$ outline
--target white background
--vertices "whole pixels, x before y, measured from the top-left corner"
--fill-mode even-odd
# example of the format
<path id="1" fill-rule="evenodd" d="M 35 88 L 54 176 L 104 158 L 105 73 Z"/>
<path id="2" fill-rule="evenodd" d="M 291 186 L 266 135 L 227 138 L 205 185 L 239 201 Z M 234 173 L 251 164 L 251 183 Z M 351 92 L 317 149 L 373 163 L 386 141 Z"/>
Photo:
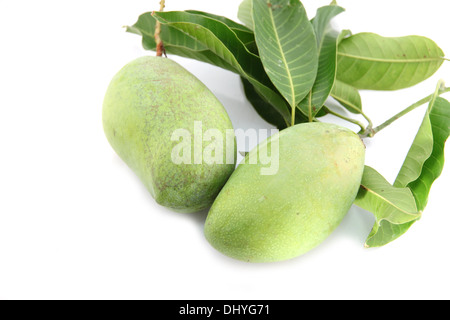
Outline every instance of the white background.
<path id="1" fill-rule="evenodd" d="M 112 150 L 102 132 L 101 113 L 103 96 L 111 78 L 124 65 L 137 57 L 152 54 L 141 49 L 139 37 L 124 32 L 123 25 L 133 24 L 141 13 L 159 8 L 159 1 L 99 1 L 0 1 L 0 299 L 377 299 L 450 298 L 450 261 L 448 245 L 450 169 L 448 165 L 432 190 L 429 204 L 421 221 L 417 223 L 400 239 L 380 249 L 364 249 L 363 245 L 375 219 L 369 213 L 354 207 L 337 231 L 317 249 L 300 258 L 276 264 L 249 264 L 232 260 L 215 251 L 204 238 L 202 231 L 205 213 L 186 215 L 174 213 L 157 205 L 136 177 Z M 450 55 L 448 0 L 418 1 L 373 1 L 339 0 L 348 11 L 335 21 L 339 28 L 351 28 L 354 33 L 368 31 L 390 36 L 416 34 L 431 37 Z M 258 117 L 244 97 L 238 76 L 206 64 L 171 56 L 203 81 L 224 104 L 236 128 L 271 128 Z M 422 107 L 388 128 L 367 144 L 367 164 L 373 166 L 393 182 L 421 122 L 425 109 Z M 437 81 L 442 78 L 450 84 L 450 63 L 446 62 L 437 74 L 427 81 L 413 88 L 396 92 L 363 92 L 364 108 L 377 124 L 434 91 Z M 235 19 L 240 0 L 206 1 L 167 0 L 167 10 L 197 9 L 223 15 Z M 319 6 L 326 5 L 329 1 L 308 0 L 303 2 L 311 18 Z"/>

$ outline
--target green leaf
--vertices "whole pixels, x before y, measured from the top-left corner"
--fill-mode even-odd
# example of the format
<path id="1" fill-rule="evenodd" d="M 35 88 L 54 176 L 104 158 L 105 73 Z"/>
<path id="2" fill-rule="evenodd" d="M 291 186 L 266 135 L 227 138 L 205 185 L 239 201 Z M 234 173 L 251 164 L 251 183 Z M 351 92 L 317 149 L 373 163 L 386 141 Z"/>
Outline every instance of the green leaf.
<path id="1" fill-rule="evenodd" d="M 226 17 L 213 14 L 196 10 L 187 10 L 184 12 L 192 14 L 200 15 L 214 19 L 220 21 L 225 24 L 233 30 L 235 31 L 237 30 L 245 32 L 253 35 L 253 31 L 247 27 L 232 20 Z"/>
<path id="2" fill-rule="evenodd" d="M 397 239 L 406 233 L 415 222 L 421 218 L 417 218 L 417 219 L 406 223 L 400 224 L 395 224 L 390 222 L 386 220 L 382 220 L 374 226 L 366 241 L 365 246 L 367 248 L 380 247 L 384 246 Z"/>
<path id="3" fill-rule="evenodd" d="M 355 88 L 340 81 L 336 80 L 336 81 L 332 90 L 331 95 L 337 101 L 349 111 L 355 114 L 362 114 L 362 100 L 359 91 Z"/>
<path id="4" fill-rule="evenodd" d="M 255 88 L 283 117 L 286 121 L 290 121 L 290 113 L 285 101 L 276 89 L 265 72 L 262 63 L 258 56 L 248 50 L 244 43 L 239 39 L 234 31 L 224 23 L 218 20 L 202 15 L 194 14 L 186 12 L 156 12 L 154 15 L 162 24 L 167 25 L 176 29 L 196 40 L 217 56 L 235 69 L 238 73 L 249 81 Z"/>
<path id="5" fill-rule="evenodd" d="M 242 22 L 249 28 L 254 31 L 254 24 L 252 14 L 252 0 L 243 0 L 239 7 L 238 14 L 238 19 Z"/>
<path id="6" fill-rule="evenodd" d="M 311 121 L 320 110 L 329 96 L 333 87 L 336 78 L 337 60 L 337 44 L 340 34 L 331 28 L 330 23 L 333 18 L 346 10 L 336 5 L 332 5 L 319 8 L 315 17 L 312 22 L 316 37 L 319 56 L 319 62 L 317 76 L 313 88 L 305 99 L 299 104 L 299 108 Z"/>
<path id="7" fill-rule="evenodd" d="M 353 35 L 351 31 L 352 30 L 344 29 L 346 30 L 342 30 L 340 35 L 338 39 L 338 45 L 344 40 L 352 36 Z"/>
<path id="8" fill-rule="evenodd" d="M 417 221 L 421 216 L 417 209 L 415 199 L 409 188 L 398 188 L 394 187 L 381 175 L 377 171 L 370 167 L 366 166 L 361 184 L 361 188 L 355 201 L 356 205 L 374 214 L 376 221 L 372 230 L 366 241 L 366 247 L 377 247 L 385 245 L 399 237 L 407 231 L 414 221 Z"/>
<path id="9" fill-rule="evenodd" d="M 335 5 L 330 5 L 319 8 L 317 11 L 315 18 L 313 18 L 311 22 L 313 26 L 316 37 L 317 45 L 319 49 L 323 44 L 323 39 L 326 34 L 332 29 L 330 24 L 332 19 L 341 13 L 345 11 L 345 9 L 339 6 Z"/>
<path id="10" fill-rule="evenodd" d="M 397 178 L 394 185 L 400 187 L 407 187 L 411 189 L 416 200 L 417 206 L 420 211 L 423 211 L 427 205 L 429 193 L 433 183 L 441 175 L 444 165 L 444 147 L 450 133 L 450 103 L 446 100 L 437 96 L 430 104 L 423 122 L 408 154 Z"/>
<path id="11" fill-rule="evenodd" d="M 307 17 L 304 7 L 298 0 L 254 0 L 252 9 L 256 42 L 258 46 L 261 60 L 268 75 L 276 87 L 293 109 L 305 98 L 313 86 L 317 74 L 318 60 L 316 40 L 313 28 Z"/>
<path id="12" fill-rule="evenodd" d="M 237 36 L 251 52 L 257 55 L 258 51 L 256 44 L 255 37 L 253 31 L 247 27 L 233 21 L 225 17 L 212 14 L 200 11 L 192 10 L 185 11 L 192 14 L 202 15 L 219 21 L 225 24 L 233 31 L 234 31 Z"/>
<path id="13" fill-rule="evenodd" d="M 254 87 L 249 81 L 244 78 L 241 78 L 245 94 L 248 100 L 252 105 L 258 114 L 267 122 L 275 126 L 280 130 L 287 128 L 287 125 L 283 118 L 270 103 L 269 103 L 258 93 Z"/>
<path id="14" fill-rule="evenodd" d="M 162 25 L 161 37 L 163 41 L 167 53 L 189 58 L 208 63 L 233 72 L 237 73 L 236 69 L 199 42 L 181 31 L 166 25 Z M 156 20 L 151 13 L 146 13 L 141 15 L 136 23 L 132 27 L 127 27 L 126 31 L 132 33 L 142 36 L 142 42 L 144 49 L 156 51 L 156 43 L 154 37 Z"/>
<path id="15" fill-rule="evenodd" d="M 377 221 L 367 241 L 366 246 L 382 246 L 396 239 L 407 231 L 421 216 L 427 204 L 429 193 L 432 185 L 442 172 L 444 164 L 444 151 L 445 143 L 450 134 L 450 102 L 438 96 L 439 92 L 437 90 L 430 104 L 422 124 L 393 187 L 373 169 L 366 167 L 360 192 L 356 200 L 355 204 L 375 214 Z"/>
<path id="16" fill-rule="evenodd" d="M 338 66 L 337 79 L 342 81 L 359 89 L 380 90 L 397 90 L 413 86 L 425 80 L 435 73 L 443 63 L 444 53 L 433 41 L 425 37 L 413 36 L 390 38 L 371 33 L 360 33 L 345 39 L 340 43 L 338 51 Z"/>

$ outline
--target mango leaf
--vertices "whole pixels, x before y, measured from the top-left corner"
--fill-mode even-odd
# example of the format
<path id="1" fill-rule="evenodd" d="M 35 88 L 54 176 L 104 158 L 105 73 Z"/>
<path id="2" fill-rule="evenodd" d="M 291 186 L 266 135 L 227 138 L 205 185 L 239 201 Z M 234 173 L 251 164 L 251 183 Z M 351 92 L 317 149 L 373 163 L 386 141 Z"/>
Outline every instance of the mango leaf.
<path id="1" fill-rule="evenodd" d="M 371 33 L 360 33 L 343 40 L 339 45 L 338 54 L 338 66 L 337 79 L 342 81 L 359 89 L 380 90 L 396 90 L 410 87 L 425 80 L 435 73 L 443 63 L 444 54 L 434 41 L 424 37 L 413 36 L 390 38 Z"/>
<path id="2" fill-rule="evenodd" d="M 315 17 L 312 22 L 316 37 L 319 56 L 319 62 L 317 76 L 313 88 L 304 100 L 302 100 L 298 107 L 308 118 L 311 122 L 320 110 L 329 96 L 333 87 L 336 78 L 337 60 L 337 44 L 340 34 L 336 31 L 332 29 L 330 23 L 333 18 L 346 10 L 336 5 L 330 5 L 319 8 Z"/>
<path id="3" fill-rule="evenodd" d="M 258 56 L 251 52 L 237 36 L 235 32 L 223 22 L 203 15 L 194 14 L 186 12 L 155 12 L 154 17 L 163 24 L 174 28 L 186 34 L 200 43 L 234 68 L 242 76 L 247 79 L 264 98 L 288 121 L 290 121 L 290 113 L 285 101 L 274 86 L 265 72 L 262 63 Z"/>
<path id="4" fill-rule="evenodd" d="M 200 15 L 214 19 L 220 21 L 225 24 L 229 27 L 234 31 L 242 31 L 250 34 L 253 35 L 253 31 L 247 27 L 232 20 L 226 17 L 213 14 L 196 10 L 187 10 L 184 12 L 192 14 Z M 254 36 L 251 37 L 254 38 Z"/>
<path id="5" fill-rule="evenodd" d="M 343 30 L 342 30 L 340 35 L 338 39 L 338 45 L 344 40 L 352 36 L 353 35 L 351 31 L 352 30 L 345 29 Z"/>
<path id="6" fill-rule="evenodd" d="M 336 100 L 350 112 L 356 114 L 362 114 L 362 100 L 359 91 L 355 88 L 340 81 L 337 79 L 330 95 Z"/>
<path id="7" fill-rule="evenodd" d="M 254 31 L 254 25 L 252 13 L 252 0 L 245 0 L 240 4 L 238 12 L 238 19 L 242 22 L 249 28 Z"/>
<path id="8" fill-rule="evenodd" d="M 327 5 L 329 6 L 324 6 L 318 9 L 315 17 L 311 21 L 316 35 L 317 47 L 321 47 L 323 40 L 323 38 L 329 30 L 333 30 L 330 24 L 332 19 L 341 13 L 345 11 L 345 9 L 339 6 L 335 5 Z"/>
<path id="9" fill-rule="evenodd" d="M 316 40 L 313 28 L 307 17 L 304 7 L 298 0 L 253 0 L 252 10 L 256 41 L 264 68 L 275 86 L 293 109 L 305 98 L 312 88 L 316 78 L 318 66 L 318 60 Z"/>
<path id="10" fill-rule="evenodd" d="M 162 25 L 162 29 L 161 36 L 167 53 L 169 53 L 206 62 L 233 72 L 238 73 L 238 71 L 216 55 L 205 46 L 188 35 L 177 29 L 166 25 Z M 151 13 L 146 13 L 141 15 L 136 23 L 132 26 L 127 26 L 125 31 L 139 35 L 143 37 L 143 47 L 147 50 L 156 50 L 156 45 L 154 37 L 156 20 Z M 251 52 L 257 52 L 256 44 L 253 32 L 244 26 L 238 24 L 226 18 L 199 11 L 187 11 L 194 14 L 207 16 L 220 21 L 230 26 L 237 36 Z"/>
<path id="11" fill-rule="evenodd" d="M 162 25 L 161 37 L 165 48 L 168 53 L 205 62 L 236 73 L 238 72 L 235 68 L 193 38 L 182 32 L 172 27 L 166 25 Z M 152 15 L 152 13 L 144 13 L 139 18 L 137 22 L 132 26 L 127 26 L 126 31 L 132 33 L 142 36 L 142 44 L 145 50 L 156 50 L 156 43 L 154 37 L 156 20 Z"/>
<path id="12" fill-rule="evenodd" d="M 355 201 L 356 205 L 374 214 L 376 219 L 374 226 L 366 241 L 365 247 L 377 247 L 382 246 L 396 239 L 406 232 L 414 221 L 417 221 L 421 216 L 417 209 L 415 199 L 409 188 L 398 188 L 394 187 L 375 170 L 373 168 L 366 166 L 361 184 L 361 188 Z"/>
<path id="13" fill-rule="evenodd" d="M 437 96 L 430 104 L 422 124 L 409 152 L 397 178 L 394 185 L 398 187 L 406 187 L 410 188 L 416 200 L 417 206 L 420 211 L 423 211 L 427 205 L 429 193 L 433 183 L 442 173 L 444 165 L 444 147 L 450 133 L 450 103 L 446 100 Z"/>
<path id="14" fill-rule="evenodd" d="M 396 239 L 406 232 L 421 216 L 427 204 L 429 193 L 432 185 L 442 172 L 444 164 L 444 147 L 450 133 L 450 103 L 446 100 L 437 96 L 439 92 L 436 92 L 435 96 L 430 104 L 422 124 L 393 187 L 372 169 L 366 168 L 360 192 L 356 200 L 355 204 L 375 214 L 377 221 L 367 241 L 366 246 L 382 246 Z M 395 205 L 400 211 L 392 211 L 393 209 L 373 200 L 373 193 L 383 195 L 387 202 Z M 385 196 L 387 189 L 389 196 Z M 414 202 L 415 209 L 414 211 L 412 201 Z M 417 218 L 413 219 L 416 214 Z"/>
<path id="15" fill-rule="evenodd" d="M 257 113 L 267 122 L 275 126 L 280 130 L 287 128 L 287 124 L 284 120 L 282 116 L 274 109 L 272 105 L 265 100 L 256 90 L 252 84 L 247 80 L 245 78 L 241 78 L 245 94 L 248 100 L 252 105 Z"/>
<path id="16" fill-rule="evenodd" d="M 255 37 L 253 31 L 247 27 L 233 21 L 225 17 L 212 14 L 200 11 L 192 10 L 187 10 L 186 12 L 193 14 L 201 15 L 220 21 L 225 24 L 233 31 L 234 31 L 237 36 L 251 52 L 257 55 L 258 51 L 256 44 Z"/>

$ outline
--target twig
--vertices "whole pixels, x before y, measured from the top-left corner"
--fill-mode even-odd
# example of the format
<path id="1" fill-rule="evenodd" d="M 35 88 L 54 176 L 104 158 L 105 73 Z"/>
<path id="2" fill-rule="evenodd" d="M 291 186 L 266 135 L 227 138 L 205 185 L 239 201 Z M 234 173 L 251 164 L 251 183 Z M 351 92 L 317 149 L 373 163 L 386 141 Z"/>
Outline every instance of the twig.
<path id="1" fill-rule="evenodd" d="M 156 54 L 158 57 L 162 57 L 162 56 L 165 52 L 163 42 L 160 36 L 161 32 L 161 24 L 158 20 L 156 23 L 155 32 L 156 50 Z M 165 0 L 161 0 L 160 3 L 160 10 L 158 11 L 163 11 L 165 7 Z"/>
<path id="2" fill-rule="evenodd" d="M 450 87 L 444 87 L 437 91 L 437 93 L 433 94 L 432 94 L 417 102 L 412 105 L 391 118 L 379 126 L 373 129 L 373 134 L 375 134 L 384 129 L 391 124 L 405 115 L 426 103 L 430 102 L 433 98 L 434 99 L 439 95 L 448 92 L 450 92 Z"/>

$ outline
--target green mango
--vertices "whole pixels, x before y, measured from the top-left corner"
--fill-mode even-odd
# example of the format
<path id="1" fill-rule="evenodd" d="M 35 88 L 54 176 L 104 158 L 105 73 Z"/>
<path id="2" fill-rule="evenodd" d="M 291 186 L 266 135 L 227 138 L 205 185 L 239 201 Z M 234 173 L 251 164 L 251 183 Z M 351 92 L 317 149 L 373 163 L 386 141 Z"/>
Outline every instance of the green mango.
<path id="1" fill-rule="evenodd" d="M 358 135 L 345 128 L 331 124 L 319 123 L 309 123 L 294 126 L 284 130 L 268 139 L 249 153 L 233 174 L 212 206 L 207 218 L 204 231 L 207 239 L 213 247 L 224 254 L 233 258 L 249 262 L 272 262 L 286 260 L 302 255 L 319 245 L 335 230 L 351 207 L 357 195 L 363 175 L 365 156 L 365 147 Z M 262 169 L 268 167 L 260 162 L 261 155 L 268 154 L 275 159 L 279 150 L 278 172 L 271 175 L 262 175 Z M 253 164 L 248 160 L 259 154 L 259 159 Z"/>
<path id="2" fill-rule="evenodd" d="M 193 75 L 172 60 L 159 57 L 142 57 L 126 65 L 111 81 L 104 100 L 103 109 L 103 125 L 106 136 L 112 147 L 123 160 L 138 176 L 158 203 L 179 212 L 196 212 L 210 207 L 216 197 L 234 170 L 236 155 L 233 128 L 229 117 L 223 106 L 207 87 Z M 205 163 L 203 157 L 207 152 L 224 154 L 218 161 Z M 183 161 L 173 162 L 173 152 L 181 142 L 186 147 L 180 148 L 179 155 L 185 157 Z M 219 133 L 205 143 L 204 136 L 211 128 Z M 180 131 L 186 136 L 173 136 Z"/>

